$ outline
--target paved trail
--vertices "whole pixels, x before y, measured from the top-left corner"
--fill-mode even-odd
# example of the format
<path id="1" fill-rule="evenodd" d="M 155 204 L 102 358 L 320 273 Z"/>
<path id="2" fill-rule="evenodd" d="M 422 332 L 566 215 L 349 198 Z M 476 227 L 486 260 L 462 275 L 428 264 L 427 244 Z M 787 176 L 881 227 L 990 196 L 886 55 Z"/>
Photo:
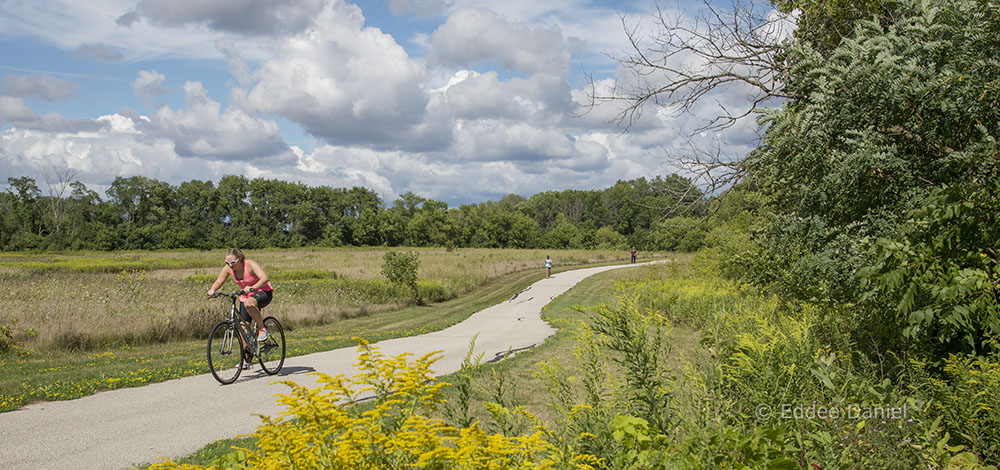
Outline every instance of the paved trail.
<path id="1" fill-rule="evenodd" d="M 0 469 L 120 469 L 151 462 L 161 457 L 175 458 L 190 454 L 206 444 L 225 438 L 252 432 L 261 421 L 254 413 L 276 416 L 280 410 L 273 395 L 287 391 L 284 385 L 268 385 L 274 380 L 289 380 L 308 386 L 315 386 L 315 378 L 307 372 L 353 375 L 357 352 L 355 346 L 287 359 L 281 373 L 272 378 L 258 369 L 247 371 L 233 385 L 221 386 L 208 374 L 177 379 L 141 387 L 110 391 L 70 401 L 37 403 L 12 412 L 0 413 Z M 486 361 L 511 349 L 527 348 L 539 344 L 556 331 L 539 317 L 543 306 L 587 277 L 602 271 L 636 265 L 619 265 L 575 270 L 561 273 L 539 281 L 509 300 L 474 314 L 461 323 L 434 333 L 383 341 L 377 344 L 387 356 L 410 352 L 417 357 L 435 350 L 445 351 L 433 368 L 436 375 L 450 374 L 458 369 L 473 337 L 478 334 L 475 354 L 483 353 Z"/>

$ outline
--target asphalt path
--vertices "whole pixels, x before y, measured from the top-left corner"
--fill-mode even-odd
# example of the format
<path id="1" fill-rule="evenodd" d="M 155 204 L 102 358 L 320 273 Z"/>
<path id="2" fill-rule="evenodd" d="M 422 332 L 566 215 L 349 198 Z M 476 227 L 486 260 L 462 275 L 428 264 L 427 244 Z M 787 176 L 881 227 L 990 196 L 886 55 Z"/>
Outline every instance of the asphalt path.
<path id="1" fill-rule="evenodd" d="M 269 377 L 258 367 L 244 372 L 235 384 L 222 386 L 209 374 L 187 377 L 141 387 L 113 390 L 74 400 L 33 404 L 12 412 L 0 413 L 0 469 L 121 469 L 152 462 L 165 457 L 178 458 L 192 453 L 211 442 L 253 432 L 261 421 L 257 414 L 277 416 L 281 410 L 274 395 L 287 392 L 287 386 L 271 383 L 276 380 L 290 380 L 310 387 L 316 385 L 315 377 L 308 372 L 354 375 L 357 347 L 349 347 L 286 359 L 281 373 Z M 434 375 L 444 375 L 457 371 L 475 336 L 475 354 L 483 354 L 484 360 L 499 358 L 509 350 L 527 349 L 541 343 L 556 331 L 539 317 L 544 306 L 588 276 L 612 269 L 635 266 L 631 264 L 564 271 L 537 282 L 506 301 L 478 312 L 462 322 L 437 332 L 375 343 L 388 357 L 407 352 L 417 357 L 433 351 L 443 351 L 443 355 L 433 366 Z"/>

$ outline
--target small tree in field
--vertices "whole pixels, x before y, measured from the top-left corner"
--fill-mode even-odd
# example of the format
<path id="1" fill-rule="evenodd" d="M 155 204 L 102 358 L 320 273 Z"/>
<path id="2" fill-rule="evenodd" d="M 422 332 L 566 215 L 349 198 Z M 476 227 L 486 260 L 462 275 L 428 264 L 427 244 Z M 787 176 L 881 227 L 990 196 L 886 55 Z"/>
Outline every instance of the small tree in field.
<path id="1" fill-rule="evenodd" d="M 416 284 L 418 273 L 419 263 L 418 254 L 414 252 L 398 253 L 394 251 L 389 251 L 384 256 L 384 262 L 381 273 L 391 282 L 396 283 L 406 286 L 411 290 L 414 301 L 418 304 L 422 304 Z"/>

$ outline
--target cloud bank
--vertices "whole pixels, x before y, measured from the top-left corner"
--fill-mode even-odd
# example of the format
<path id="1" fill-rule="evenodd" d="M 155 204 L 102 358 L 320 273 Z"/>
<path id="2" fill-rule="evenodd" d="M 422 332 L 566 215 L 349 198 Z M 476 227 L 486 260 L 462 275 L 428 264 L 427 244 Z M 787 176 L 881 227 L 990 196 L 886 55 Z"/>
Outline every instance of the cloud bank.
<path id="1" fill-rule="evenodd" d="M 587 109 L 586 90 L 580 83 L 572 84 L 577 57 L 600 55 L 579 37 L 585 35 L 604 45 L 623 32 L 614 10 L 572 0 L 552 3 L 517 1 L 497 5 L 461 0 L 392 0 L 388 5 L 392 14 L 439 18 L 436 26 L 422 33 L 426 50 L 403 47 L 412 37 L 398 37 L 368 23 L 361 8 L 341 0 L 274 1 L 268 0 L 106 0 L 120 7 L 103 28 L 80 32 L 81 43 L 65 46 L 83 58 L 112 62 L 147 54 L 157 46 L 187 57 L 209 58 L 234 77 L 226 96 L 212 96 L 198 78 L 170 76 L 170 83 L 185 83 L 180 91 L 167 86 L 167 76 L 135 59 L 139 70 L 125 81 L 147 105 L 174 92 L 183 92 L 184 101 L 143 113 L 127 109 L 89 119 L 69 119 L 58 113 L 40 114 L 29 100 L 70 100 L 79 93 L 75 82 L 43 75 L 5 76 L 0 105 L 1 170 L 12 175 L 33 174 L 53 163 L 76 169 L 82 181 L 101 188 L 118 175 L 144 175 L 177 184 L 191 179 L 217 179 L 227 174 L 286 179 L 316 185 L 370 187 L 388 201 L 407 191 L 454 204 L 499 198 L 508 193 L 527 195 L 552 189 L 608 187 L 619 180 L 674 172 L 662 157 L 664 150 L 684 149 L 686 133 L 707 110 L 680 117 L 652 111 L 626 133 L 610 120 L 618 110 L 614 102 Z M 283 133 L 286 126 L 296 126 L 313 142 L 293 145 Z M 743 99 L 743 90 L 732 90 L 713 98 L 722 103 Z M 752 122 L 733 131 L 740 139 L 753 139 Z M 594 85 L 612 89 L 618 76 L 611 74 Z M 132 37 L 141 49 L 121 49 Z M 725 144 L 739 152 L 743 142 Z"/>

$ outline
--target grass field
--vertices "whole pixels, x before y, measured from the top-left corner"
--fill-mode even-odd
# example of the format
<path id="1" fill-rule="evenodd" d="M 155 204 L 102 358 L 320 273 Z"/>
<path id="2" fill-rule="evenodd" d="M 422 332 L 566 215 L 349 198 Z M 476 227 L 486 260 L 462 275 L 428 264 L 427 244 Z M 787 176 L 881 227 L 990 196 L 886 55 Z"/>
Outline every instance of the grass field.
<path id="1" fill-rule="evenodd" d="M 104 347 L 158 343 L 202 337 L 220 315 L 221 304 L 204 300 L 204 293 L 220 270 L 225 252 L 184 251 L 154 252 L 46 254 L 0 254 L 0 297 L 6 300 L 0 314 L 0 325 L 11 326 L 12 340 L 32 350 L 95 350 Z M 382 280 L 381 271 L 385 249 L 318 249 L 259 250 L 248 254 L 264 266 L 277 290 L 271 311 L 280 312 L 281 320 L 290 327 L 329 323 L 340 319 L 400 308 L 410 300 L 406 290 Z M 421 294 L 431 302 L 452 299 L 506 275 L 536 269 L 540 272 L 545 255 L 550 254 L 559 266 L 622 261 L 628 255 L 624 252 L 457 249 L 417 249 L 421 264 L 419 273 Z"/>
<path id="2" fill-rule="evenodd" d="M 0 315 L 0 325 L 12 325 L 19 348 L 0 356 L 0 411 L 9 411 L 34 401 L 71 399 L 109 389 L 140 385 L 205 372 L 202 343 L 211 325 L 223 316 L 227 308 L 222 302 L 203 299 L 209 283 L 198 276 L 214 278 L 224 252 L 194 251 L 56 255 L 4 254 L 0 259 L 0 296 L 8 303 Z M 547 253 L 556 261 L 556 272 L 577 265 L 622 262 L 627 253 L 590 251 L 486 250 L 420 250 L 422 285 L 433 284 L 451 289 L 451 299 L 427 306 L 406 306 L 405 293 L 382 303 L 367 303 L 365 291 L 350 283 L 386 283 L 378 279 L 384 249 L 298 249 L 253 252 L 248 255 L 260 262 L 275 280 L 276 297 L 267 312 L 277 315 L 289 331 L 289 355 L 297 355 L 351 345 L 353 335 L 375 340 L 411 335 L 442 329 L 491 304 L 498 303 L 542 276 L 541 261 Z M 116 262 L 133 262 L 121 273 Z M 59 267 L 38 268 L 39 264 L 51 263 Z M 207 268 L 205 259 L 218 261 Z"/>

